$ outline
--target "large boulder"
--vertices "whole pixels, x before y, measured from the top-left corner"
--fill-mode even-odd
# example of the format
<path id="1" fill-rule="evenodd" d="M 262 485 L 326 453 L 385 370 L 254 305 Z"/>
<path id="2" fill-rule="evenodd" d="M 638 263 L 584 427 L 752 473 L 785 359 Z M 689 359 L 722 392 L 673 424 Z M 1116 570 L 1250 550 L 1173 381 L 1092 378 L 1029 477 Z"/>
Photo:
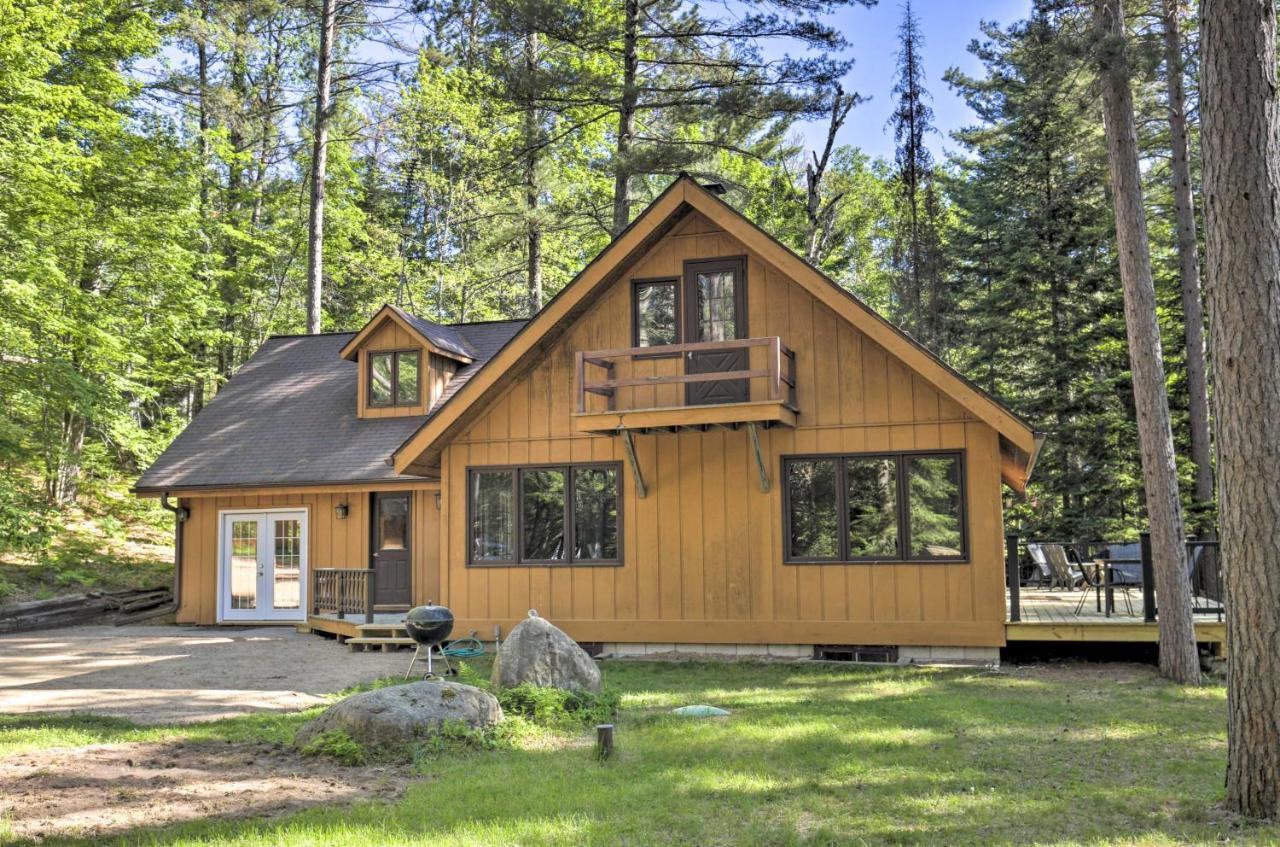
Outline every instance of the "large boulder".
<path id="1" fill-rule="evenodd" d="M 345 698 L 305 725 L 298 733 L 296 743 L 302 745 L 321 733 L 332 730 L 342 730 L 363 746 L 371 747 L 400 745 L 437 733 L 446 721 L 459 721 L 478 729 L 490 727 L 502 720 L 503 714 L 499 703 L 491 694 L 478 688 L 457 683 L 424 681 L 363 692 Z"/>
<path id="2" fill-rule="evenodd" d="M 516 626 L 502 644 L 495 660 L 492 678 L 498 688 L 508 688 L 522 684 L 599 693 L 601 689 L 601 673 L 595 662 L 571 637 L 545 619 L 532 614 Z"/>

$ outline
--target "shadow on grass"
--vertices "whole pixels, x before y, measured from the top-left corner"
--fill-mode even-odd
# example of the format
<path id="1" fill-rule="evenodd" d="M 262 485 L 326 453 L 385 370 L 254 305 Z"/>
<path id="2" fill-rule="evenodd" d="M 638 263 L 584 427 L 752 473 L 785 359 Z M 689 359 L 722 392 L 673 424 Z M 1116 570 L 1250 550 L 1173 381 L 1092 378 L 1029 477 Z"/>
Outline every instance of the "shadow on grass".
<path id="1" fill-rule="evenodd" d="M 1176 843 L 1233 838 L 1238 844 L 1280 838 L 1277 829 L 1238 826 L 1216 815 L 1224 759 L 1222 698 L 1193 698 L 1151 676 L 1123 686 L 1048 676 L 1034 679 L 961 671 L 702 664 L 644 665 L 608 664 L 607 679 L 624 696 L 616 758 L 601 764 L 581 745 L 446 757 L 424 761 L 422 777 L 398 803 L 310 809 L 278 822 L 206 821 L 126 834 L 121 843 L 336 844 L 732 844 L 769 845 L 861 844 L 1031 844 Z M 729 719 L 693 721 L 666 714 L 669 707 L 707 701 L 733 710 Z"/>

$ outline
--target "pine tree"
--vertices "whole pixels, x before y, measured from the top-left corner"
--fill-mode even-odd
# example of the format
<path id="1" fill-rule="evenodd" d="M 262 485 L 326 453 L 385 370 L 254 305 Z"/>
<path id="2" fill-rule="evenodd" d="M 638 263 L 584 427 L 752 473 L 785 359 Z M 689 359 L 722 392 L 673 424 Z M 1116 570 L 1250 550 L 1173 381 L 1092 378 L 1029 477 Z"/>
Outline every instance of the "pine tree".
<path id="1" fill-rule="evenodd" d="M 1280 225 L 1275 206 L 1280 190 L 1280 99 L 1277 86 L 1277 19 L 1272 3 L 1235 3 L 1207 0 L 1202 7 L 1202 95 L 1207 274 L 1219 464 L 1222 550 L 1227 569 L 1228 705 L 1227 807 L 1239 814 L 1274 820 L 1280 816 L 1280 681 L 1280 580 L 1280 443 L 1275 430 L 1280 414 Z"/>
<path id="2" fill-rule="evenodd" d="M 1027 500 L 1015 506 L 1010 518 L 1036 537 L 1091 540 L 1126 536 L 1137 529 L 1139 474 L 1120 295 L 1111 261 L 1112 215 L 1105 189 L 1107 171 L 1099 108 L 1088 73 L 1068 35 L 1083 28 L 1082 12 L 1048 0 L 1034 4 L 1030 18 L 1004 29 L 985 24 L 984 37 L 971 48 L 987 69 L 980 79 L 951 70 L 946 77 L 979 117 L 979 123 L 956 134 L 966 154 L 955 162 L 946 189 L 955 214 L 948 231 L 956 296 L 954 357 L 961 370 L 1046 430 L 1048 435 Z"/>
<path id="3" fill-rule="evenodd" d="M 1116 249 L 1123 290 L 1139 444 L 1141 452 L 1145 498 L 1155 563 L 1155 588 L 1160 598 L 1160 670 L 1165 676 L 1184 684 L 1199 684 L 1200 672 L 1189 581 L 1186 574 L 1187 552 L 1177 472 L 1142 188 L 1122 0 L 1094 0 L 1096 58 L 1102 93 L 1112 195 L 1116 225 Z"/>
<path id="4" fill-rule="evenodd" d="M 928 346 L 940 351 L 946 344 L 944 319 L 948 309 L 941 234 L 942 209 L 932 156 L 925 139 L 935 131 L 922 61 L 923 35 L 909 0 L 903 7 L 903 19 L 899 29 L 899 51 L 897 55 L 897 75 L 893 92 L 898 102 L 889 123 L 897 143 L 895 160 L 898 185 L 897 219 L 893 255 L 895 274 L 894 295 L 892 312 L 898 323 Z"/>

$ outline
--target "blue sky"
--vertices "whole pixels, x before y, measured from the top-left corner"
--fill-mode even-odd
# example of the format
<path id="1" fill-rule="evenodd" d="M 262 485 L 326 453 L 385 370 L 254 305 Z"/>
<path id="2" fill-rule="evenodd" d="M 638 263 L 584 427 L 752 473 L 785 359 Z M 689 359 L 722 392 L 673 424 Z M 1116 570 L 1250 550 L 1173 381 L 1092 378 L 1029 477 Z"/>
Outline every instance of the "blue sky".
<path id="1" fill-rule="evenodd" d="M 973 122 L 974 116 L 941 78 L 946 69 L 953 66 L 978 74 L 982 65 L 966 50 L 971 41 L 979 35 L 979 22 L 994 20 L 1004 26 L 1029 14 L 1031 0 L 914 0 L 914 7 L 926 40 L 923 54 L 926 80 L 940 133 L 927 142 L 937 158 L 956 146 L 948 137 L 950 132 Z M 839 136 L 840 143 L 857 145 L 870 154 L 893 158 L 894 142 L 885 125 L 893 107 L 892 91 L 898 28 L 903 11 L 899 0 L 881 0 L 874 8 L 849 7 L 831 19 L 851 43 L 850 53 L 856 62 L 845 83 L 846 90 L 856 90 L 869 100 L 852 111 Z M 825 141 L 825 121 L 800 127 L 807 143 L 813 148 Z"/>

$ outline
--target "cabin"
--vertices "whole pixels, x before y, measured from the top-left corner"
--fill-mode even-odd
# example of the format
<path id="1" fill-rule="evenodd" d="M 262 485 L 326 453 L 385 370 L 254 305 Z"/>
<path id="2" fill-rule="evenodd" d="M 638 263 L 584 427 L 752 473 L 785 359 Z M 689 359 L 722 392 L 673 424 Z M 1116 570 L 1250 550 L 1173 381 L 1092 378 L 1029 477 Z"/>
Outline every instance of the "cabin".
<path id="1" fill-rule="evenodd" d="M 458 633 L 500 638 L 533 609 L 576 639 L 612 653 L 679 651 L 802 656 L 828 649 L 911 660 L 996 660 L 1007 638 L 1002 490 L 1023 491 L 1042 440 L 1030 425 L 691 178 L 682 175 L 531 320 L 440 325 L 386 305 L 357 333 L 271 337 L 137 481 L 139 495 L 162 497 L 178 516 L 179 622 L 197 624 L 289 622 L 361 643 L 392 639 L 404 610 L 432 600 L 452 608 Z"/>

